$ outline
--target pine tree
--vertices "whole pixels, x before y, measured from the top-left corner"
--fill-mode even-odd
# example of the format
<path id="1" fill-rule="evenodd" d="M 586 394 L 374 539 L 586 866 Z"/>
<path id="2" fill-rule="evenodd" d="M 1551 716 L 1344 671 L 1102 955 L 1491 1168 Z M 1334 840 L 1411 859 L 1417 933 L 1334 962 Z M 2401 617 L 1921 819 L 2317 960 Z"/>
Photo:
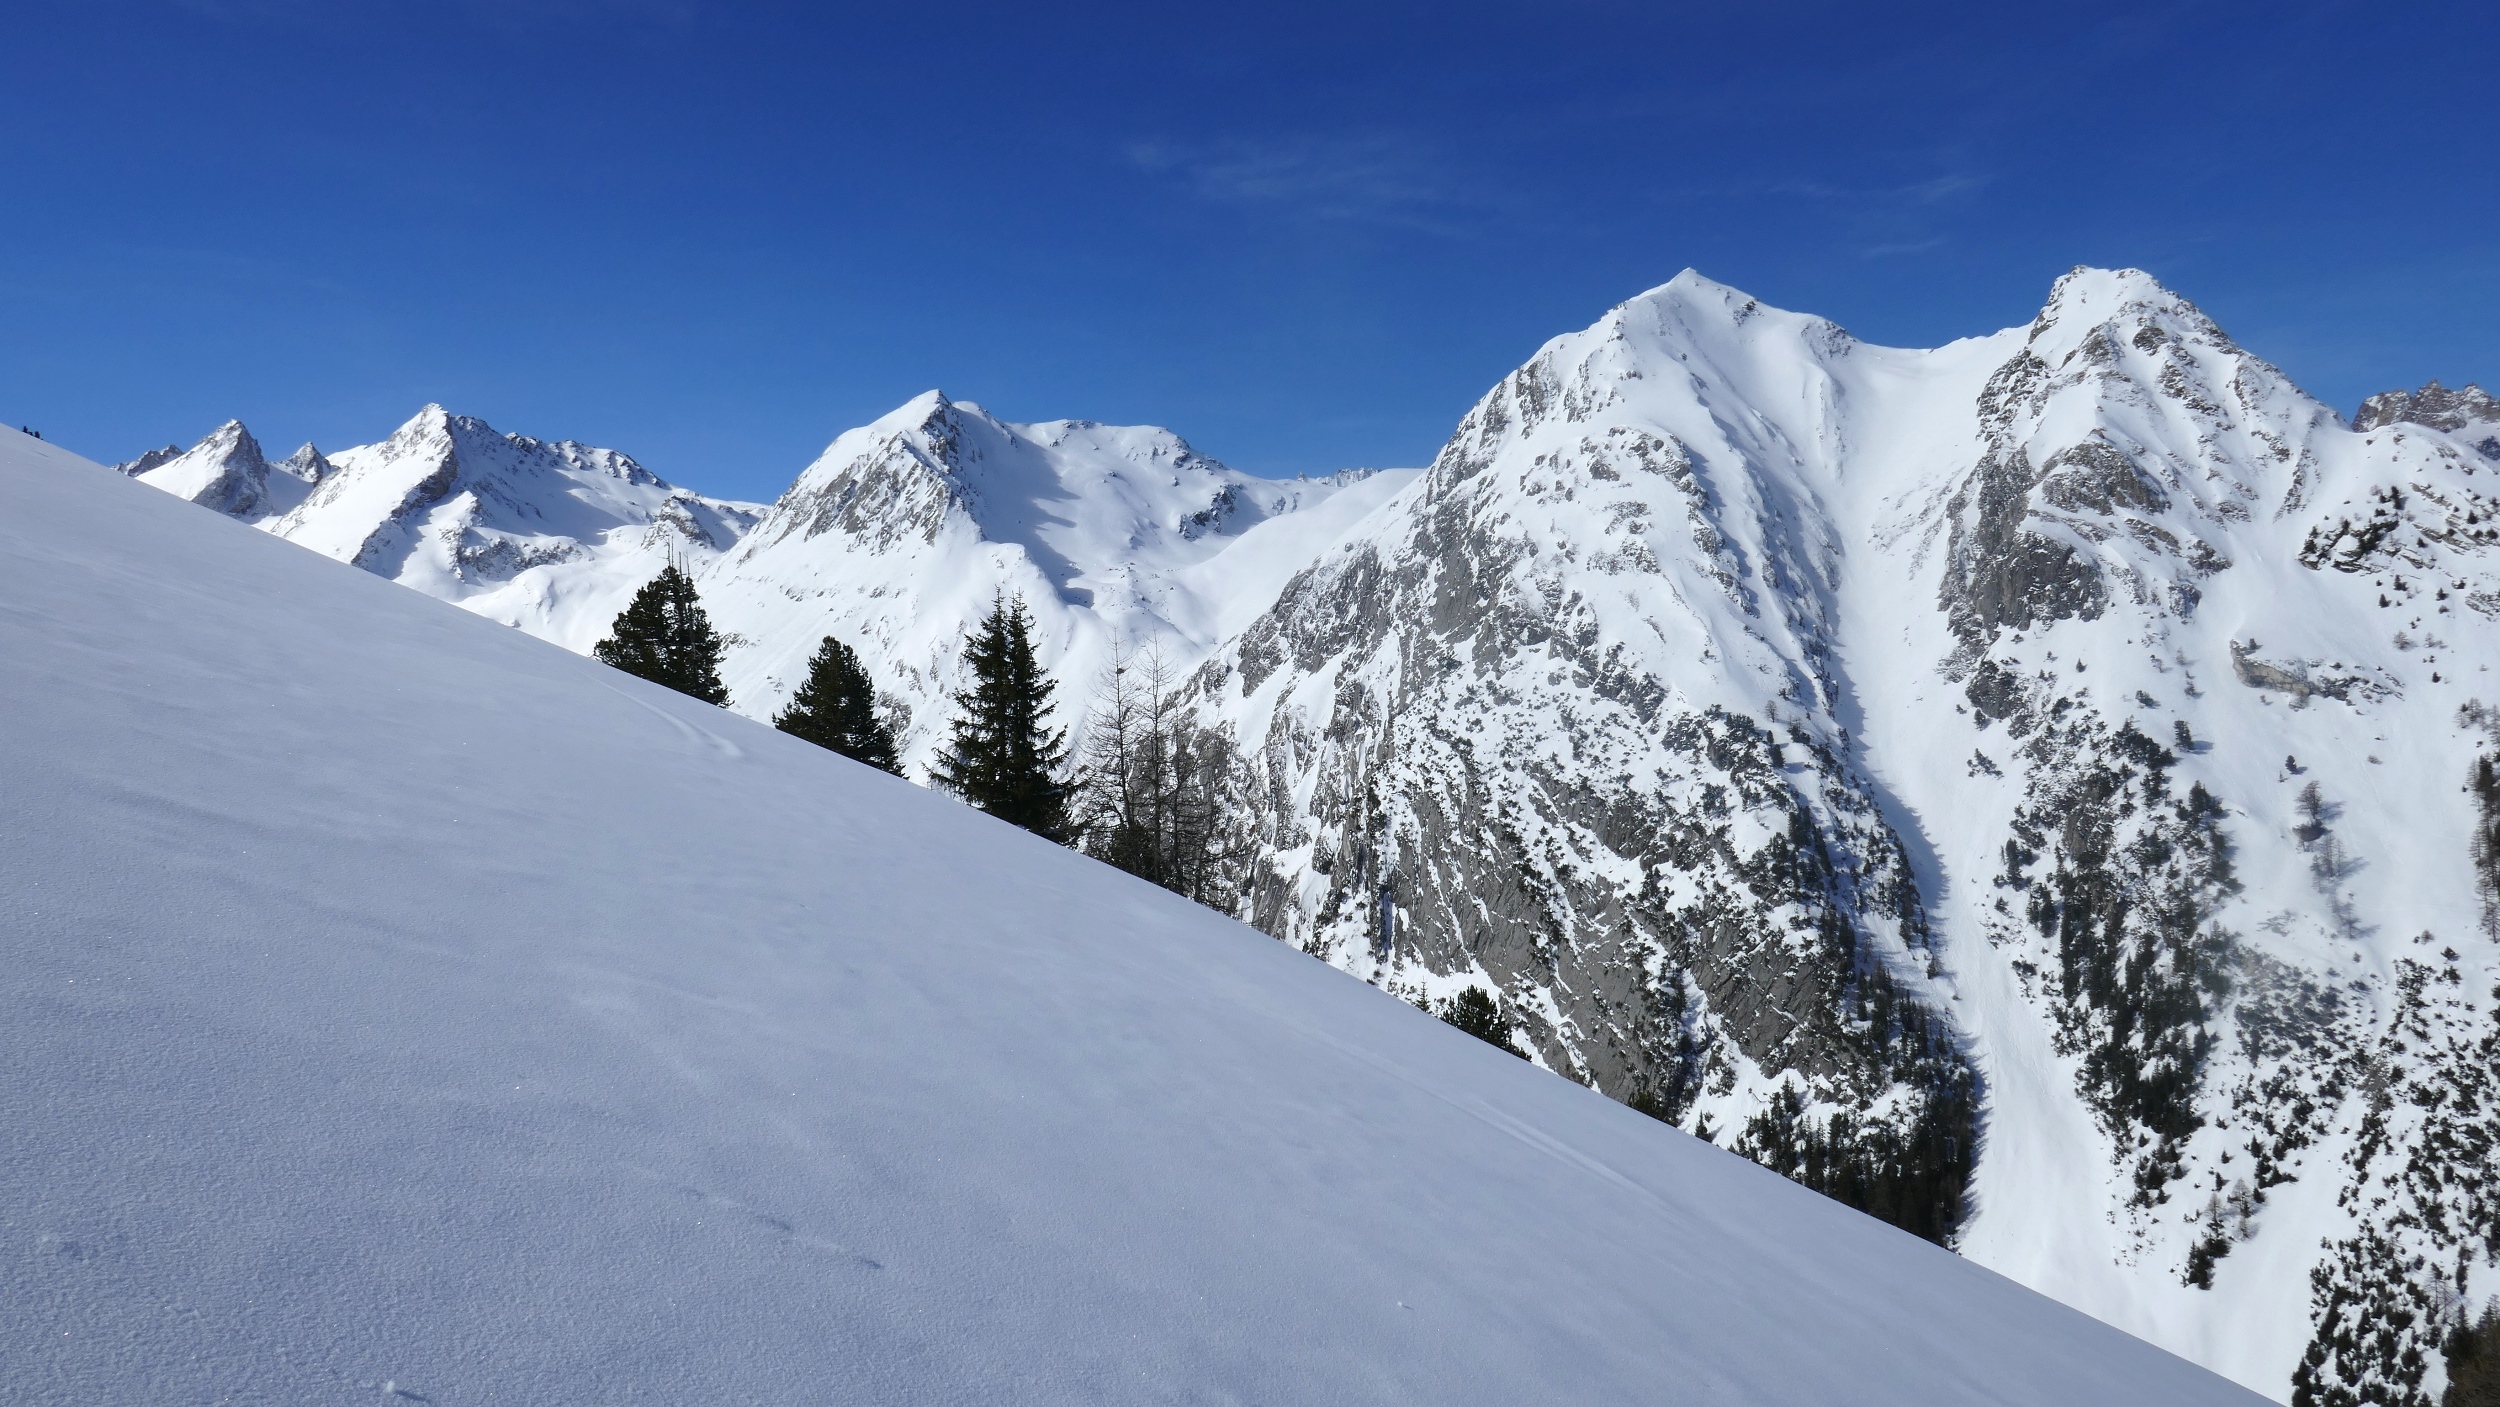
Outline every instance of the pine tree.
<path id="1" fill-rule="evenodd" d="M 876 716 L 873 684 L 851 648 L 828 634 L 810 660 L 808 674 L 785 709 L 773 721 L 777 728 L 863 763 L 899 776 L 902 772 L 892 731 Z"/>
<path id="2" fill-rule="evenodd" d="M 1495 998 L 1481 987 L 1472 985 L 1459 993 L 1442 1001 L 1436 1013 L 1443 1021 L 1509 1053 L 1527 1058 L 1512 1041 L 1513 1023 Z"/>
<path id="3" fill-rule="evenodd" d="M 1061 775 L 1065 761 L 1065 732 L 1048 727 L 1055 684 L 1040 669 L 1031 644 L 1031 617 L 1020 599 L 1000 600 L 965 644 L 965 658 L 973 677 L 972 687 L 956 693 L 951 740 L 932 766 L 932 779 L 984 812 L 1063 844 L 1072 839 L 1067 785 Z"/>
<path id="4" fill-rule="evenodd" d="M 2500 1407 L 2500 1304 L 2486 1306 L 2477 1323 L 2459 1323 L 2453 1333 L 2446 1354 L 2449 1381 L 2441 1407 Z"/>
<path id="5" fill-rule="evenodd" d="M 673 562 L 637 593 L 612 624 L 612 636 L 594 646 L 594 657 L 611 666 L 716 705 L 726 705 L 729 696 L 717 673 L 724 646 L 713 630 L 690 577 Z"/>

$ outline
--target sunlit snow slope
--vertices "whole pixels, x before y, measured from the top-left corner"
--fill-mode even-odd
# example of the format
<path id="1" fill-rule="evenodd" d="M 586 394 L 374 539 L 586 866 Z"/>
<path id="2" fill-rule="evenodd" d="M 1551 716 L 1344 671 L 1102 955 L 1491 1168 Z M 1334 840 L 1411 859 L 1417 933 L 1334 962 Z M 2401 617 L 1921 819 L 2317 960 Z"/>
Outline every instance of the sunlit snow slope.
<path id="1" fill-rule="evenodd" d="M 13 1395 L 37 1401 L 840 1402 L 1136 1401 L 2174 1403 L 2254 1401 L 2223 1380 L 1478 1042 L 1252 931 L 900 782 L 155 493 L 36 441 L 0 433 L 0 709 L 0 943 L 0 1354 Z"/>

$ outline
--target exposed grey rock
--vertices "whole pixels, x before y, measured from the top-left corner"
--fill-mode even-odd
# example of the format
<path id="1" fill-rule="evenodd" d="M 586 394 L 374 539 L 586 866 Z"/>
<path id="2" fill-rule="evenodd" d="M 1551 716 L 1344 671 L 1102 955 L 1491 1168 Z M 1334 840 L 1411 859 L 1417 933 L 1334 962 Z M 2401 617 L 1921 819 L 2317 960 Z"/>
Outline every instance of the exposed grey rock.
<path id="1" fill-rule="evenodd" d="M 2357 431 L 2368 431 L 2405 422 L 2454 433 L 2485 425 L 2500 425 L 2500 402 L 2473 382 L 2453 392 L 2434 379 L 2417 391 L 2393 390 L 2369 396 L 2355 413 L 2351 426 Z"/>
<path id="2" fill-rule="evenodd" d="M 334 465 L 322 455 L 312 442 L 308 441 L 284 460 L 271 466 L 309 484 L 318 484 L 336 471 Z"/>
<path id="3" fill-rule="evenodd" d="M 160 448 L 147 451 L 131 460 L 122 462 L 113 466 L 116 472 L 135 477 L 154 469 L 180 456 L 184 452 L 181 446 L 169 444 Z"/>
<path id="4" fill-rule="evenodd" d="M 1483 980 L 1500 993 L 1517 1041 L 1548 1067 L 1691 1128 L 1739 1083 L 1801 1081 L 1817 1107 L 1849 1114 L 1855 1134 L 1957 1161 L 1971 1144 L 1969 1078 L 1947 1024 L 1914 991 L 1928 961 L 1926 916 L 1902 845 L 1828 709 L 1838 690 L 1829 594 L 1836 543 L 1770 464 L 1731 444 L 1702 447 L 1606 413 L 1616 401 L 1605 348 L 1574 364 L 1550 348 L 1480 399 L 1409 496 L 1397 525 L 1300 573 L 1262 616 L 1191 681 L 1210 717 L 1236 720 L 1252 746 L 1243 791 L 1258 850 L 1241 913 L 1268 932 L 1412 996 L 1444 981 Z M 1746 660 L 1790 679 L 1780 722 L 1695 697 L 1696 678 L 1728 666 L 1706 659 L 1685 675 L 1591 596 L 1581 566 L 1658 611 L 1706 591 Z M 1847 337 L 1826 325 L 1807 333 L 1826 355 L 1847 355 Z M 1587 537 L 1543 526 L 1545 512 L 1604 526 Z M 1672 563 L 1652 546 L 1662 526 L 1690 543 Z"/>

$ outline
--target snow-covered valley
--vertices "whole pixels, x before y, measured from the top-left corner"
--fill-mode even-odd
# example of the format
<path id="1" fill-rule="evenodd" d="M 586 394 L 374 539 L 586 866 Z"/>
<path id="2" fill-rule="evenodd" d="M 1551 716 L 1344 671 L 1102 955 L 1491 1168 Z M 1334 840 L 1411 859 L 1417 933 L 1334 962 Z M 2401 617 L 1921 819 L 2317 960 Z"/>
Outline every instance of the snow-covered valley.
<path id="1" fill-rule="evenodd" d="M 1072 723 L 1116 645 L 1157 645 L 1243 761 L 1229 793 L 1250 850 L 1233 889 L 1239 918 L 1401 997 L 1497 991 L 1536 1063 L 1950 1244 L 1972 1260 L 2283 1400 L 2436 1402 L 2447 1328 L 2500 1293 L 2500 963 L 2487 906 L 2500 872 L 2500 791 L 2469 787 L 2478 759 L 2500 753 L 2499 405 L 2471 388 L 2376 396 L 2349 425 L 2143 273 L 2075 270 L 2028 325 L 1926 351 L 1884 348 L 1688 273 L 1544 348 L 1478 402 L 1430 468 L 1276 483 L 1237 473 L 1155 427 L 1007 423 L 934 392 L 837 439 L 774 506 L 722 503 L 665 484 L 616 452 L 509 437 L 431 407 L 385 444 L 268 464 L 241 426 L 123 467 L 147 483 L 578 651 L 665 559 L 687 563 L 732 647 L 724 672 L 737 712 L 769 717 L 821 635 L 839 633 L 868 660 L 917 774 L 941 736 L 966 624 L 1003 591 L 1031 602 Z M 455 782 L 502 790 L 504 773 L 445 759 Z"/>

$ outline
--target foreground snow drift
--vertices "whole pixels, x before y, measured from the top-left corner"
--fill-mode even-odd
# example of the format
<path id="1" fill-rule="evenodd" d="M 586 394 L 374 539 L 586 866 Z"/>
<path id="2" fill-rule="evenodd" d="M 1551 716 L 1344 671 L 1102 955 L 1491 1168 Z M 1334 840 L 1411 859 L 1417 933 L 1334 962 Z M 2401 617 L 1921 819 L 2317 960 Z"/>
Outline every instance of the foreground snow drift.
<path id="1" fill-rule="evenodd" d="M 2255 1402 L 2225 1381 L 1460 1034 L 1283 945 L 932 795 L 150 491 L 35 441 L 0 434 L 0 705 L 10 723 L 0 805 L 0 1360 L 19 1393 L 49 1401 L 1140 1401 Z"/>

